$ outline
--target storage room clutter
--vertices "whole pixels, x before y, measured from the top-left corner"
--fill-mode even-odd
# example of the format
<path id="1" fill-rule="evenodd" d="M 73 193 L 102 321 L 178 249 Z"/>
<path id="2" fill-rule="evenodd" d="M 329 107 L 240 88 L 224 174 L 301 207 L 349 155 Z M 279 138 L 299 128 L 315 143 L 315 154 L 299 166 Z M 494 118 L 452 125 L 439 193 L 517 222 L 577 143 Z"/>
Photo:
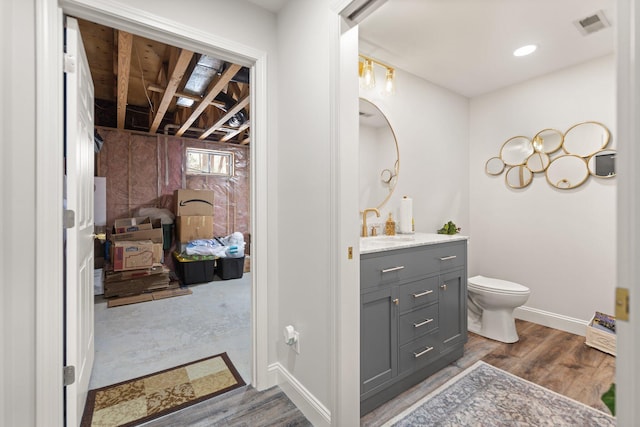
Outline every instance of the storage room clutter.
<path id="1" fill-rule="evenodd" d="M 101 253 L 96 253 L 101 269 L 96 271 L 95 294 L 101 294 L 108 299 L 109 307 L 182 295 L 191 293 L 187 285 L 210 282 L 217 276 L 223 280 L 241 278 L 245 270 L 245 240 L 242 233 L 235 232 L 227 236 L 214 236 L 214 191 L 179 189 L 174 192 L 174 209 L 146 208 L 138 211 L 141 216 L 116 219 L 107 234 Z"/>

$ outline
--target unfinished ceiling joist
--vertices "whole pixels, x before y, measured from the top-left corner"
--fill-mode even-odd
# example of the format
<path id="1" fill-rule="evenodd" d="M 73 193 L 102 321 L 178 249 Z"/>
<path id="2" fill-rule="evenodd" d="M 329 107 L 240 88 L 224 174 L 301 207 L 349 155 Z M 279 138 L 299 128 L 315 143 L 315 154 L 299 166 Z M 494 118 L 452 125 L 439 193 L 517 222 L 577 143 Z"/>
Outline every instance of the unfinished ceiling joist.
<path id="1" fill-rule="evenodd" d="M 240 111 L 249 104 L 250 97 L 247 95 L 236 103 L 230 110 L 203 133 L 203 134 L 199 136 L 199 139 L 204 139 L 216 130 L 221 128 L 223 124 L 230 120 L 234 115 Z"/>
<path id="2" fill-rule="evenodd" d="M 213 99 L 219 94 L 239 70 L 241 66 L 237 64 L 231 64 L 219 77 L 211 89 L 207 93 L 193 111 L 190 117 L 185 122 L 180 129 L 176 132 L 176 136 L 181 136 L 194 122 L 210 104 Z"/>
<path id="3" fill-rule="evenodd" d="M 192 100 L 199 103 L 202 99 L 200 96 L 179 91 L 176 91 L 173 96 L 175 98 L 184 98 Z M 161 94 L 165 92 L 166 88 L 157 84 L 147 84 L 147 90 L 151 92 L 161 93 Z M 210 105 L 220 108 L 225 106 L 225 102 L 214 100 L 210 101 Z"/>
<path id="4" fill-rule="evenodd" d="M 226 142 L 230 140 L 234 137 L 250 127 L 250 121 L 247 121 L 237 129 L 228 133 L 227 134 L 227 135 L 220 139 L 220 142 Z"/>
<path id="5" fill-rule="evenodd" d="M 117 40 L 118 46 L 118 58 L 117 93 L 117 125 L 118 129 L 124 129 L 128 94 L 130 67 L 131 60 L 132 44 L 133 37 L 132 34 L 122 31 L 118 31 L 118 36 Z"/>
<path id="6" fill-rule="evenodd" d="M 158 107 L 149 131 L 151 133 L 155 133 L 157 130 L 181 82 L 193 56 L 194 52 L 185 49 L 181 49 L 180 53 L 173 69 L 170 73 L 170 77 L 168 83 Z"/>

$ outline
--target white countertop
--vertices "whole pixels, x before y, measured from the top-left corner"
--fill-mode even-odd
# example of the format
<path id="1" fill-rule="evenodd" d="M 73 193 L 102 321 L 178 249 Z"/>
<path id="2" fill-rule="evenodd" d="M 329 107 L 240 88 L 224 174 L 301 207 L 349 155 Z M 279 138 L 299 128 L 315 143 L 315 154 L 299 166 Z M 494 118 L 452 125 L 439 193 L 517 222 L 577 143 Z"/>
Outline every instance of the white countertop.
<path id="1" fill-rule="evenodd" d="M 430 233 L 423 233 L 417 232 L 412 234 L 400 234 L 393 236 L 386 236 L 364 237 L 360 237 L 360 254 L 366 254 L 425 245 L 429 245 L 447 242 L 463 240 L 467 240 L 468 236 L 457 234 L 453 235 L 449 235 Z"/>

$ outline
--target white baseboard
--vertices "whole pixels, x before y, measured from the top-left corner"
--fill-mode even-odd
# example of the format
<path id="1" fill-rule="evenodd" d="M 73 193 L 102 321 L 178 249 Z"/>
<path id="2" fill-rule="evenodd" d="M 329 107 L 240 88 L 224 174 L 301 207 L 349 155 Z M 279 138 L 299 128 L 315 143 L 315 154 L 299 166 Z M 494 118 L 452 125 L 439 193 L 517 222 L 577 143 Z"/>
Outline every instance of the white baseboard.
<path id="1" fill-rule="evenodd" d="M 331 427 L 331 414 L 329 410 L 290 373 L 279 363 L 274 363 L 268 366 L 269 383 L 273 384 L 277 384 L 296 406 L 315 427 Z"/>
<path id="2" fill-rule="evenodd" d="M 586 321 L 533 308 L 524 306 L 515 309 L 514 314 L 515 318 L 527 321 L 578 335 L 585 336 L 586 334 L 586 326 L 588 325 L 588 321 Z"/>

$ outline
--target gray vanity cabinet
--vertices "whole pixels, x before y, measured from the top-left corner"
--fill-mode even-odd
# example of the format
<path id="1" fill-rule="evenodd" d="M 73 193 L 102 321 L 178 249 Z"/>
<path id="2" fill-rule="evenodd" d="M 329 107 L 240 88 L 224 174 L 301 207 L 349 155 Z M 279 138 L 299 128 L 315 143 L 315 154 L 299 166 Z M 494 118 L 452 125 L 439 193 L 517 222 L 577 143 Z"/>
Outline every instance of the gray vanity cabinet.
<path id="1" fill-rule="evenodd" d="M 467 337 L 466 312 L 466 240 L 418 246 L 371 253 L 361 255 L 361 305 L 360 309 L 361 329 L 361 415 L 366 413 L 426 378 L 461 356 Z"/>

